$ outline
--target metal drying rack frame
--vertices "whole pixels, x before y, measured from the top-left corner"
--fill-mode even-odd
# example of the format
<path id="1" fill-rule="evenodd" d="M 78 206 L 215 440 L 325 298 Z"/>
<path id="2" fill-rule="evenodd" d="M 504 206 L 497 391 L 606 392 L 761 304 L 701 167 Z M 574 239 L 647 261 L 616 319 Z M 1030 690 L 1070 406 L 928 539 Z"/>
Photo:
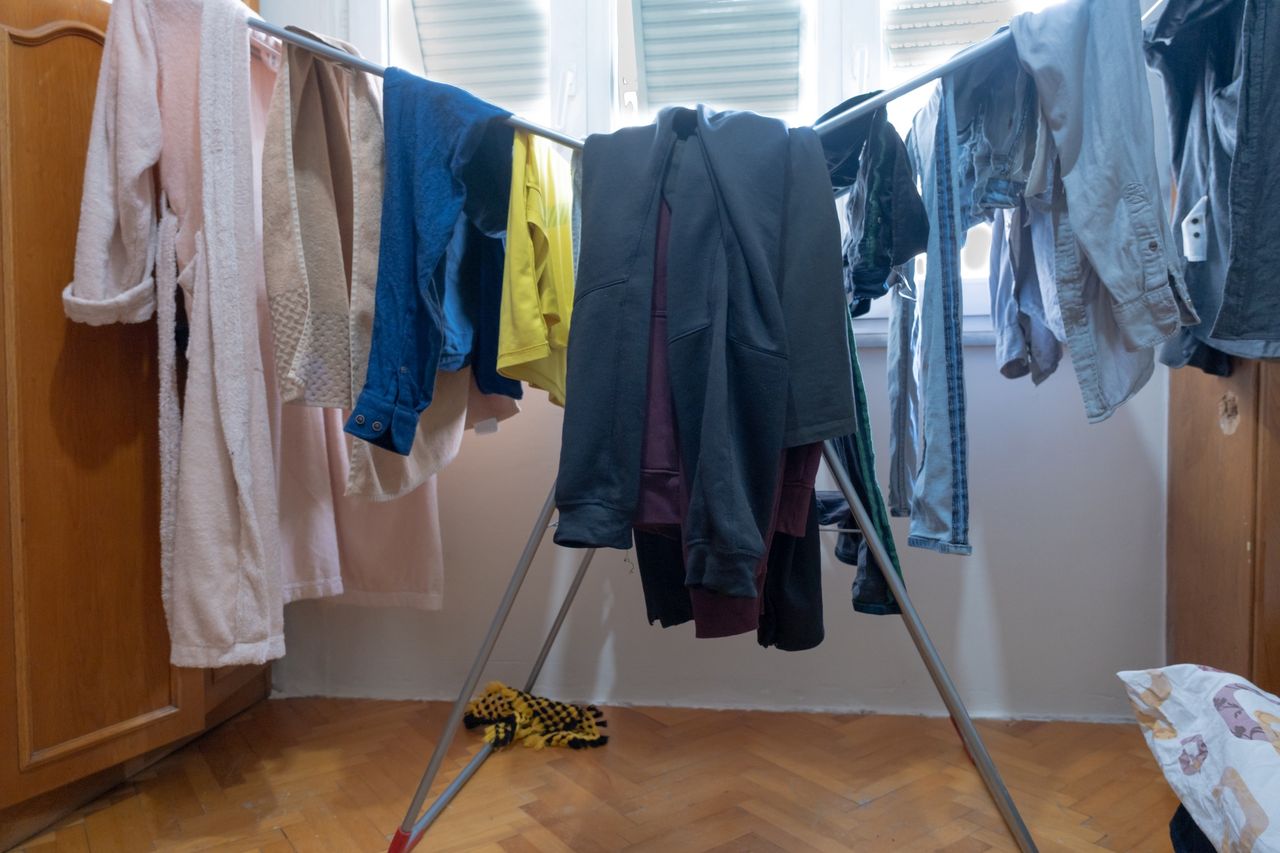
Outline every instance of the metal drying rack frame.
<path id="1" fill-rule="evenodd" d="M 867 541 L 868 548 L 900 607 L 904 624 L 944 703 L 967 752 L 1020 852 L 1035 853 L 1038 848 L 1000 775 L 910 597 L 874 525 L 831 441 L 823 445 L 823 456 Z M 467 676 L 448 717 L 404 819 L 391 840 L 387 853 L 404 853 L 417 845 L 428 830 L 495 749 L 486 742 L 439 794 L 424 813 L 422 808 L 463 718 L 467 704 L 474 693 L 554 514 L 555 504 L 553 483 Z M 824 134 L 882 107 L 901 96 L 957 70 L 1008 45 L 1013 38 L 1009 30 L 1004 30 L 962 51 L 940 65 L 814 126 L 816 133 Z M 299 33 L 252 17 L 248 26 L 360 71 L 384 77 L 386 68 Z M 596 549 L 586 550 L 523 687 L 527 691 L 532 690 L 583 581 Z M 584 141 L 517 116 L 509 116 L 507 123 L 580 151 Z"/>

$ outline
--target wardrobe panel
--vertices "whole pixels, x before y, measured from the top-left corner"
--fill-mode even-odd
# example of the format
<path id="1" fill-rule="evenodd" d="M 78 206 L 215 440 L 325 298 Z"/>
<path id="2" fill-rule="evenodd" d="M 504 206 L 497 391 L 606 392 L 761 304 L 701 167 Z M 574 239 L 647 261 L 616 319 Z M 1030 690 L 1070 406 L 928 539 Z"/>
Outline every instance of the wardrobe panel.
<path id="1" fill-rule="evenodd" d="M 84 159 L 108 5 L 97 0 L 8 1 L 0 5 L 0 295 L 4 454 L 0 464 L 0 501 L 6 510 L 0 531 L 0 806 L 17 802 L 196 732 L 203 726 L 203 673 L 172 668 L 160 591 L 156 347 L 154 323 L 90 327 L 65 320 L 60 289 L 71 279 Z"/>
<path id="2" fill-rule="evenodd" d="M 1256 542 L 1258 442 L 1259 438 L 1258 405 L 1259 363 L 1238 360 L 1231 378 L 1213 377 L 1191 367 L 1170 372 L 1167 576 L 1168 651 L 1169 663 L 1197 662 L 1247 676 L 1252 672 L 1254 602 L 1254 553 Z"/>
<path id="3" fill-rule="evenodd" d="M 1253 665 L 1251 676 L 1261 687 L 1272 692 L 1280 692 L 1280 363 L 1265 362 L 1260 364 L 1259 399 L 1259 444 L 1257 526 L 1258 531 L 1255 559 L 1255 595 Z"/>

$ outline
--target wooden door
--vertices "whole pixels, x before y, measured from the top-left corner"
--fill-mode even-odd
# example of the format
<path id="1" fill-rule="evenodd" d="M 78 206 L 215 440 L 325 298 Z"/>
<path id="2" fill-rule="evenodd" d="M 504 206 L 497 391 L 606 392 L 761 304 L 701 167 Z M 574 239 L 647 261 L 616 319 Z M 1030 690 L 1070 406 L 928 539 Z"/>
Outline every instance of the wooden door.
<path id="1" fill-rule="evenodd" d="M 1257 523 L 1254 588 L 1254 622 L 1252 680 L 1270 692 L 1280 692 L 1280 362 L 1264 362 L 1259 364 L 1259 394 Z"/>
<path id="2" fill-rule="evenodd" d="M 1211 376 L 1191 367 L 1172 371 L 1170 380 L 1167 565 L 1168 662 L 1206 664 L 1250 678 L 1253 660 L 1259 424 L 1259 362 L 1240 360 L 1229 378 Z"/>
<path id="3" fill-rule="evenodd" d="M 198 732 L 204 725 L 203 672 L 172 668 L 160 590 L 156 330 L 152 323 L 95 327 L 68 322 L 63 313 L 59 292 L 71 278 L 84 158 L 109 5 L 101 0 L 0 0 L 0 372 L 3 452 L 0 456 L 0 809 Z"/>

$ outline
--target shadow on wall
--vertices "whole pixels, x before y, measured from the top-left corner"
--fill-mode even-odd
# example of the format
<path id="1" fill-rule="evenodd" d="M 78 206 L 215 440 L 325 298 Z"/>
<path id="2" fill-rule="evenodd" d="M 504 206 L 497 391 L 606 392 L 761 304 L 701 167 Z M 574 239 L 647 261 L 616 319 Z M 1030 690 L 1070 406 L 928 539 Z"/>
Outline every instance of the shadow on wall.
<path id="1" fill-rule="evenodd" d="M 967 359 L 974 556 L 965 559 L 905 547 L 906 520 L 895 520 L 909 589 L 970 709 L 991 716 L 1128 719 L 1127 706 L 1114 671 L 1163 664 L 1163 576 L 1166 373 L 1160 369 L 1152 383 L 1110 421 L 1088 426 L 1073 377 L 1067 368 L 1039 388 L 1000 377 L 989 348 L 969 348 Z M 600 551 L 538 683 L 538 691 L 560 698 L 638 704 L 943 714 L 942 704 L 899 618 L 853 614 L 848 602 L 853 569 L 828 557 L 824 577 L 827 640 L 816 650 L 794 654 L 758 648 L 754 636 L 695 641 L 690 625 L 666 630 L 646 624 L 639 578 L 629 552 Z M 276 688 L 283 694 L 453 699 L 463 680 L 555 474 L 561 414 L 535 392 L 495 436 L 469 435 L 459 460 L 439 477 L 446 560 L 445 609 L 439 612 L 363 609 L 311 601 L 287 609 L 288 656 L 276 666 Z M 577 566 L 580 553 L 553 547 L 548 534 L 484 678 L 522 685 Z M 882 478 L 888 461 L 883 350 L 863 352 Z"/>

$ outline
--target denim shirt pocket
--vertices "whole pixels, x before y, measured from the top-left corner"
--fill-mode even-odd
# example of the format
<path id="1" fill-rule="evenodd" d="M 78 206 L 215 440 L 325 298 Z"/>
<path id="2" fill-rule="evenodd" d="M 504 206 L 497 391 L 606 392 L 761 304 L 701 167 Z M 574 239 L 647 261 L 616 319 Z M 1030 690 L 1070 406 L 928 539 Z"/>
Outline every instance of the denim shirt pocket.
<path id="1" fill-rule="evenodd" d="M 1136 255 L 1138 279 L 1136 292 L 1127 289 L 1119 291 L 1110 283 L 1115 318 L 1128 349 L 1136 350 L 1157 345 L 1175 333 L 1181 324 L 1179 306 L 1174 289 L 1182 289 L 1170 258 L 1156 210 L 1144 185 L 1136 181 L 1125 185 L 1122 197 L 1132 231 L 1131 239 Z"/>
<path id="2" fill-rule="evenodd" d="M 1123 198 L 1129 217 L 1142 274 L 1141 292 L 1145 293 L 1167 287 L 1169 270 L 1159 221 L 1146 189 L 1141 183 L 1131 182 L 1124 187 Z"/>

